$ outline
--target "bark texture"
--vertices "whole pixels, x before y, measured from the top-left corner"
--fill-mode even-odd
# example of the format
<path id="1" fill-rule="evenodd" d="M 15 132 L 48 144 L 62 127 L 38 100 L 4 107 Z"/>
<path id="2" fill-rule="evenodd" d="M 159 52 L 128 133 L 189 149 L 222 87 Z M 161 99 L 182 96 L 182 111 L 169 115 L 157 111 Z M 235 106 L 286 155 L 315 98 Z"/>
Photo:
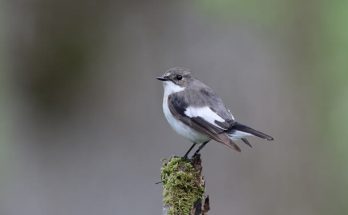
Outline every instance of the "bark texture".
<path id="1" fill-rule="evenodd" d="M 202 174 L 202 168 L 200 155 L 198 154 L 189 160 L 174 156 L 166 160 L 164 160 L 161 171 L 161 180 L 163 184 L 163 215 L 206 215 L 210 208 L 209 203 L 209 197 L 204 197 L 205 187 L 205 183 Z"/>

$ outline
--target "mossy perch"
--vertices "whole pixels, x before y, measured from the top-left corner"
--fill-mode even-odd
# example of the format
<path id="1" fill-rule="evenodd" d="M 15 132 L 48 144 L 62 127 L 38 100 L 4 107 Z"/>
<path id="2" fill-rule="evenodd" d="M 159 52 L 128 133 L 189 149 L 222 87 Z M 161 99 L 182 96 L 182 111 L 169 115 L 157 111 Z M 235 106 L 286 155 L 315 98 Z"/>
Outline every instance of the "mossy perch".
<path id="1" fill-rule="evenodd" d="M 168 160 L 164 160 L 161 170 L 161 179 L 163 186 L 163 202 L 164 206 L 163 211 L 163 215 L 206 215 L 209 209 L 209 197 L 204 198 L 205 184 L 202 174 L 201 176 L 202 170 L 200 155 L 196 154 L 190 161 L 176 156 L 172 157 Z"/>

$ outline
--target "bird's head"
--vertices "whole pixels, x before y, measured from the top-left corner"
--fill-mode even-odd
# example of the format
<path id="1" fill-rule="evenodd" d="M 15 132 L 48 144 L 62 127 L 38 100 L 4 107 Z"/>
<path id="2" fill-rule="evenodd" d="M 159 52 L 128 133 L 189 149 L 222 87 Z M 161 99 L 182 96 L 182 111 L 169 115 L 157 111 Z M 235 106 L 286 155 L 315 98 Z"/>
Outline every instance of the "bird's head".
<path id="1" fill-rule="evenodd" d="M 193 79 L 189 70 L 190 69 L 188 69 L 181 67 L 175 67 L 166 71 L 166 72 L 163 76 L 159 77 L 156 78 L 161 81 L 162 81 L 165 88 L 170 87 L 174 88 L 175 87 L 183 88 L 183 89 L 187 87 L 187 86 Z"/>

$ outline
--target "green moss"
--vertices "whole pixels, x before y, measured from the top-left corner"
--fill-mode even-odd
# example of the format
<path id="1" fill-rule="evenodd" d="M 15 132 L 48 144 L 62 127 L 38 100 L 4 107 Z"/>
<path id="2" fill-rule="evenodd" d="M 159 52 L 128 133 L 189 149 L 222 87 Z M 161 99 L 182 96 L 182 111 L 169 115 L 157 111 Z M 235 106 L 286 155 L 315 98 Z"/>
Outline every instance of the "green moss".
<path id="1" fill-rule="evenodd" d="M 168 209 L 167 215 L 189 215 L 192 208 L 195 202 L 199 199 L 203 199 L 204 189 L 204 182 L 200 174 L 200 170 L 192 165 L 189 160 L 186 160 L 180 157 L 173 157 L 168 160 L 164 160 L 163 165 L 161 171 L 161 178 L 163 185 L 163 203 Z"/>

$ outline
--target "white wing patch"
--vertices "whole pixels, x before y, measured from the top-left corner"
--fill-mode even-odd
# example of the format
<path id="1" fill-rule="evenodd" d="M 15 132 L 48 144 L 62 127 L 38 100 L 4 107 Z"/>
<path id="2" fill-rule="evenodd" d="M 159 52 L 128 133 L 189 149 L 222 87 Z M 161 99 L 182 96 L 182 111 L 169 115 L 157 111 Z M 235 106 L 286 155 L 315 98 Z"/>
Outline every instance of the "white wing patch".
<path id="1" fill-rule="evenodd" d="M 223 129 L 225 129 L 215 123 L 215 121 L 225 122 L 225 120 L 213 111 L 207 106 L 203 107 L 189 107 L 185 110 L 185 114 L 190 117 L 200 117 L 211 124 L 219 128 Z"/>

